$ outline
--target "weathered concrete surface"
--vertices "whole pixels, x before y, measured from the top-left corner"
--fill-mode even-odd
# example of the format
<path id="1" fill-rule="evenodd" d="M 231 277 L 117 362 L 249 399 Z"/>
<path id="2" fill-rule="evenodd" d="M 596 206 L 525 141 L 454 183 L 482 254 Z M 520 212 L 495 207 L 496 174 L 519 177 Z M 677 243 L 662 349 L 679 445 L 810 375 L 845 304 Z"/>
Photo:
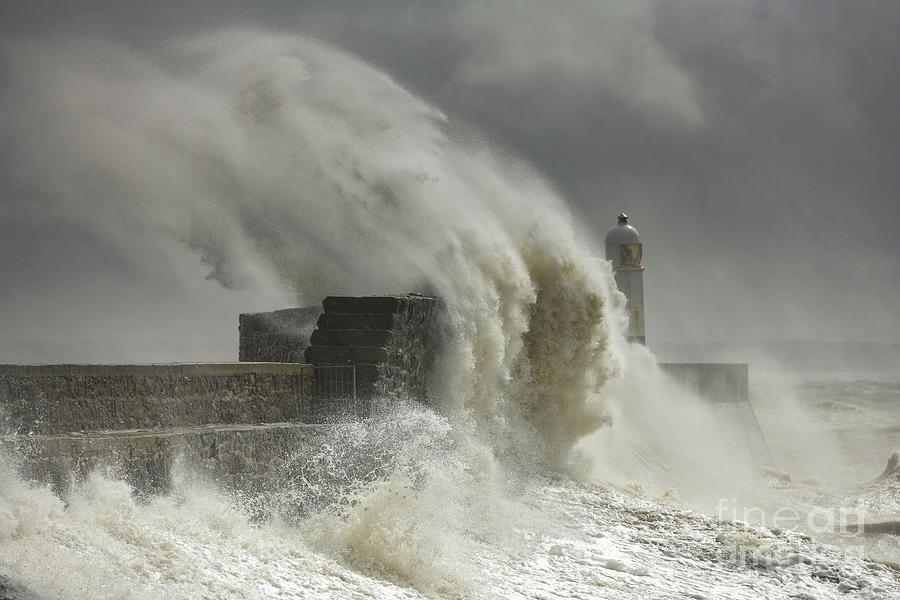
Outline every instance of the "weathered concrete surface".
<path id="1" fill-rule="evenodd" d="M 318 330 L 363 330 L 392 331 L 398 328 L 397 315 L 392 313 L 322 313 L 317 322 Z"/>
<path id="2" fill-rule="evenodd" d="M 302 372 L 304 365 L 300 363 L 242 362 L 217 362 L 213 363 L 167 363 L 145 364 L 0 364 L 0 376 L 16 376 L 20 377 L 31 376 L 100 376 L 104 377 L 127 376 L 232 376 L 250 374 L 297 374 Z"/>
<path id="3" fill-rule="evenodd" d="M 27 590 L 23 587 L 16 584 L 7 578 L 0 576 L 0 600 L 38 600 L 40 597 Z"/>
<path id="4" fill-rule="evenodd" d="M 239 361 L 256 362 L 302 363 L 304 351 L 308 347 L 310 335 L 316 326 L 316 321 L 322 311 L 319 306 L 301 308 L 294 308 L 262 313 L 248 313 L 239 315 Z"/>
<path id="5" fill-rule="evenodd" d="M 364 346 L 385 347 L 390 343 L 394 333 L 389 330 L 351 329 L 316 329 L 311 336 L 311 344 L 322 346 Z"/>
<path id="6" fill-rule="evenodd" d="M 211 363 L 207 364 L 138 365 L 0 365 L 0 415 L 5 433 L 49 434 L 107 430 L 183 427 L 198 425 L 281 422 L 302 420 L 310 415 L 308 367 L 298 364 Z"/>
<path id="7" fill-rule="evenodd" d="M 294 423 L 268 423 L 256 425 L 214 425 L 148 430 L 119 431 L 26 436 L 10 435 L 0 437 L 0 450 L 13 453 L 22 459 L 22 473 L 26 478 L 47 482 L 60 492 L 95 468 L 105 468 L 124 478 L 141 493 L 159 493 L 169 490 L 172 469 L 178 459 L 198 473 L 230 488 L 250 491 L 275 479 L 272 469 L 289 455 L 316 444 L 329 426 Z"/>

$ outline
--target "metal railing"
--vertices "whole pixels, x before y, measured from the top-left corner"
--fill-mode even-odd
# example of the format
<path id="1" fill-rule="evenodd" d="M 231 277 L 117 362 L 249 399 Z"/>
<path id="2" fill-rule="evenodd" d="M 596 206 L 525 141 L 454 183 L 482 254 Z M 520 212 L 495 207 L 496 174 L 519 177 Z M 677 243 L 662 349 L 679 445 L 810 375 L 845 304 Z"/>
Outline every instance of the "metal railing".
<path id="1" fill-rule="evenodd" d="M 323 416 L 327 414 L 358 414 L 359 410 L 357 387 L 357 370 L 355 365 L 331 365 L 327 366 L 303 366 L 302 407 L 302 412 L 307 415 L 314 416 Z"/>

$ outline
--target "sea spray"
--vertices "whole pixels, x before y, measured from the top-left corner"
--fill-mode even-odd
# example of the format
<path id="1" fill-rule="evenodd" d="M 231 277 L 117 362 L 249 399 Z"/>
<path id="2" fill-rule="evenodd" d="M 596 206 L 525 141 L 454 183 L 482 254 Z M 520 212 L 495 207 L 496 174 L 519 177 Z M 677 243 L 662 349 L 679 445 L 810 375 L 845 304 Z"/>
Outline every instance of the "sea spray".
<path id="1" fill-rule="evenodd" d="M 510 503 L 496 486 L 493 474 L 480 471 L 477 462 L 469 460 L 454 431 L 445 417 L 416 404 L 400 404 L 372 418 L 334 430 L 321 449 L 324 454 L 337 454 L 337 460 L 320 455 L 311 463 L 302 456 L 289 457 L 286 465 L 295 479 L 287 478 L 291 492 L 286 497 L 303 497 L 317 487 L 297 482 L 316 481 L 335 476 L 337 485 L 327 482 L 326 488 L 340 489 L 340 493 L 323 498 L 317 510 L 294 521 L 307 538 L 317 547 L 364 571 L 416 588 L 447 591 L 467 587 L 473 541 L 490 533 Z M 318 468 L 323 462 L 338 468 L 331 474 Z M 348 474 L 348 466 L 358 472 Z"/>
<path id="2" fill-rule="evenodd" d="M 372 293 L 427 289 L 445 298 L 452 339 L 446 349 L 434 395 L 445 413 L 465 413 L 475 425 L 475 436 L 499 455 L 564 467 L 574 440 L 605 422 L 593 394 L 617 368 L 617 296 L 608 267 L 577 235 L 568 209 L 549 184 L 527 166 L 471 135 L 455 132 L 442 113 L 377 70 L 340 51 L 301 37 L 254 32 L 230 32 L 193 37 L 150 50 L 80 39 L 8 43 L 3 50 L 9 69 L 8 103 L 0 116 L 0 137 L 18 151 L 0 170 L 38 214 L 61 218 L 112 245 L 139 268 L 154 269 L 199 255 L 211 277 L 225 285 L 281 294 L 285 302 L 307 304 L 334 293 Z"/>
<path id="3" fill-rule="evenodd" d="M 588 598 L 600 590 L 624 594 L 635 582 L 602 575 L 648 578 L 655 596 L 696 595 L 710 580 L 678 576 L 652 579 L 652 567 L 677 555 L 684 576 L 710 570 L 691 559 L 713 553 L 719 540 L 702 534 L 722 525 L 574 484 L 547 486 L 536 472 L 567 473 L 572 465 L 571 445 L 608 421 L 607 402 L 619 419 L 602 445 L 581 445 L 582 455 L 600 459 L 594 475 L 682 483 L 685 493 L 717 484 L 723 445 L 697 435 L 712 428 L 708 413 L 672 395 L 647 356 L 623 351 L 621 301 L 606 266 L 579 237 L 559 196 L 532 170 L 476 139 L 452 133 L 445 115 L 369 66 L 334 49 L 301 38 L 246 31 L 197 37 L 150 50 L 76 39 L 7 43 L 2 51 L 8 69 L 0 137 L 16 151 L 0 169 L 1 178 L 36 215 L 65 220 L 114 247 L 137 268 L 178 270 L 183 261 L 200 256 L 211 277 L 228 287 L 246 287 L 296 303 L 317 302 L 328 293 L 376 293 L 425 288 L 444 297 L 452 336 L 434 390 L 438 410 L 404 406 L 363 423 L 338 424 L 318 454 L 287 456 L 267 496 L 241 497 L 185 472 L 175 472 L 171 494 L 142 499 L 124 482 L 95 471 L 59 498 L 49 488 L 27 483 L 8 470 L 0 474 L 0 573 L 52 598 L 417 597 L 419 593 L 478 596 L 563 594 Z M 767 585 L 750 570 L 718 573 L 738 594 Z M 624 364 L 630 368 L 615 386 L 595 394 Z M 660 537 L 645 542 L 650 520 Z"/>
<path id="4" fill-rule="evenodd" d="M 593 458 L 593 477 L 623 487 L 636 486 L 652 496 L 674 495 L 687 504 L 715 514 L 719 500 L 727 497 L 742 506 L 768 506 L 769 500 L 760 483 L 761 471 L 748 447 L 732 439 L 717 419 L 713 405 L 679 386 L 660 370 L 652 353 L 640 344 L 628 347 L 624 372 L 608 384 L 599 395 L 615 423 L 613 427 L 593 433 L 580 441 L 578 449 Z"/>
<path id="5" fill-rule="evenodd" d="M 485 545 L 513 549 L 525 543 L 518 531 L 524 525 L 536 526 L 544 517 L 518 500 L 517 482 L 498 476 L 495 463 L 479 444 L 461 445 L 457 430 L 446 418 L 419 404 L 399 405 L 366 421 L 330 424 L 321 445 L 305 454 L 297 453 L 280 458 L 264 494 L 247 496 L 218 486 L 185 461 L 174 469 L 171 493 L 142 499 L 128 484 L 97 470 L 75 484 L 61 499 L 47 487 L 26 483 L 7 469 L 0 490 L 0 549 L 4 557 L 0 573 L 40 594 L 75 598 L 230 597 L 264 597 L 304 593 L 310 579 L 323 588 L 352 593 L 355 586 L 370 591 L 386 584 L 453 596 L 478 592 L 476 558 Z M 45 576 L 42 564 L 53 564 L 52 576 Z"/>
<path id="6" fill-rule="evenodd" d="M 578 234 L 564 202 L 548 183 L 526 165 L 468 133 L 460 133 L 443 113 L 372 67 L 340 51 L 303 38 L 255 32 L 228 32 L 184 39 L 161 48 L 140 49 L 81 39 L 31 41 L 4 46 L 11 101 L 0 116 L 0 136 L 18 151 L 0 171 L 37 213 L 63 219 L 111 245 L 138 268 L 157 269 L 197 257 L 208 267 L 209 276 L 227 287 L 245 287 L 298 304 L 317 303 L 328 293 L 366 294 L 424 289 L 443 297 L 450 337 L 432 383 L 437 415 L 402 408 L 368 424 L 338 424 L 319 454 L 291 457 L 266 494 L 234 503 L 252 515 L 283 519 L 328 556 L 384 578 L 434 590 L 461 584 L 466 548 L 493 514 L 502 525 L 509 478 L 541 472 L 585 474 L 584 461 L 599 461 L 594 474 L 608 480 L 620 475 L 677 487 L 685 495 L 720 484 L 722 473 L 743 472 L 743 465 L 722 464 L 728 444 L 716 436 L 708 412 L 661 385 L 650 356 L 627 356 L 622 337 L 623 310 L 608 266 Z M 571 447 L 609 422 L 608 401 L 621 417 L 604 442 L 573 457 Z M 607 394 L 597 394 L 628 359 L 629 371 Z M 129 507 L 121 497 L 110 505 Z"/>

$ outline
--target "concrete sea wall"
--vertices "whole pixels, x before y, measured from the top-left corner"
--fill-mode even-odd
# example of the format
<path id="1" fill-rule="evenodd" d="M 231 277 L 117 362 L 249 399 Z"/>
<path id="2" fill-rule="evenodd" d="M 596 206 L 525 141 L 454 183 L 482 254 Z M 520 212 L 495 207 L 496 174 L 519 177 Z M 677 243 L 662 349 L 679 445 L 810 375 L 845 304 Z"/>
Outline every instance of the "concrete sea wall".
<path id="1" fill-rule="evenodd" d="M 303 355 L 310 342 L 310 337 L 316 326 L 316 322 L 323 309 L 320 306 L 300 308 L 291 308 L 271 312 L 255 313 L 247 313 L 239 315 L 239 360 L 243 362 L 265 362 L 304 363 Z"/>
<path id="2" fill-rule="evenodd" d="M 314 443 L 334 425 L 315 424 L 348 413 L 358 416 L 370 413 L 372 397 L 427 397 L 427 374 L 435 357 L 434 328 L 437 298 L 413 295 L 379 297 L 329 297 L 318 307 L 239 315 L 240 363 L 121 365 L 0 365 L 0 449 L 20 457 L 20 470 L 28 477 L 50 482 L 60 490 L 96 467 L 111 468 L 143 492 L 163 491 L 179 458 L 201 473 L 240 489 L 271 478 L 271 470 L 285 457 Z"/>
<path id="3" fill-rule="evenodd" d="M 268 363 L 208 363 L 204 364 L 136 365 L 0 365 L 0 416 L 6 433 L 49 434 L 79 431 L 142 429 L 219 424 L 278 422 L 301 420 L 309 416 L 312 407 L 304 388 L 311 379 L 304 375 L 304 365 Z"/>
<path id="4" fill-rule="evenodd" d="M 111 468 L 141 491 L 148 493 L 167 489 L 173 465 L 180 459 L 201 473 L 234 488 L 246 489 L 265 479 L 277 460 L 316 441 L 327 426 L 310 424 L 322 418 L 314 392 L 332 372 L 301 364 L 261 363 L 206 363 L 157 365 L 0 365 L 0 410 L 4 426 L 0 449 L 19 460 L 20 471 L 28 478 L 49 482 L 60 491 L 95 467 Z"/>
<path id="5" fill-rule="evenodd" d="M 428 379 L 439 350 L 441 335 L 440 300 L 434 297 L 415 294 L 402 294 L 391 296 L 330 296 L 324 299 L 321 307 L 294 309 L 240 315 L 240 360 L 302 362 L 319 367 L 353 366 L 355 370 L 352 385 L 358 404 L 354 409 L 357 414 L 368 414 L 374 399 L 388 401 L 400 397 L 426 401 L 428 397 Z"/>

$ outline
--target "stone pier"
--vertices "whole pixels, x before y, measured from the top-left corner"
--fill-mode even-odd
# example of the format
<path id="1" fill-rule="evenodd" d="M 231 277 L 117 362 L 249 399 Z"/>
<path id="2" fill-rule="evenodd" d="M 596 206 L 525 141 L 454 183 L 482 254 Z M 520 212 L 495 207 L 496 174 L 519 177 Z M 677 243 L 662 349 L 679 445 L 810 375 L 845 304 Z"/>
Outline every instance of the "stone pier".
<path id="1" fill-rule="evenodd" d="M 264 476 L 268 465 L 276 458 L 315 440 L 324 426 L 314 424 L 323 419 L 314 392 L 330 373 L 306 364 L 261 363 L 204 363 L 194 364 L 124 365 L 0 365 L 0 416 L 3 424 L 0 449 L 19 458 L 22 472 L 30 478 L 49 482 L 60 489 L 97 466 L 110 467 L 144 492 L 165 490 L 171 469 L 179 457 L 214 478 L 242 488 Z"/>

